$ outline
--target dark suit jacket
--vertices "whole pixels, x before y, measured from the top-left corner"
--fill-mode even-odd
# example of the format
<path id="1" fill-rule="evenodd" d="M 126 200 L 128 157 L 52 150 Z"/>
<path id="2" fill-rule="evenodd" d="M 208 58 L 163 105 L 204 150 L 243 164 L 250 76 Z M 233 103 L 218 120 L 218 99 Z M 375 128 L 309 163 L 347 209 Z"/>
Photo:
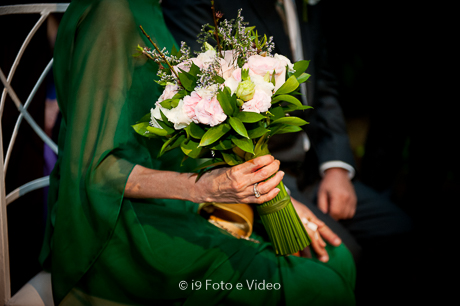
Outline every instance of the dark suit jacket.
<path id="1" fill-rule="evenodd" d="M 311 122 L 304 128 L 313 147 L 306 155 L 302 148 L 302 142 L 299 137 L 300 133 L 278 135 L 269 141 L 271 154 L 283 161 L 282 165 L 302 165 L 301 175 L 318 176 L 318 165 L 327 161 L 340 160 L 354 166 L 354 158 L 350 147 L 343 115 L 337 99 L 336 81 L 334 76 L 327 67 L 327 51 L 325 43 L 325 38 L 321 30 L 321 19 L 323 1 L 314 6 L 308 6 L 308 22 L 302 22 L 302 9 L 303 1 L 297 0 L 297 5 L 301 31 L 301 36 L 304 52 L 304 59 L 311 60 L 307 72 L 311 74 L 307 87 L 307 101 L 314 109 L 292 114 Z M 216 2 L 216 11 L 220 11 L 225 14 L 223 18 L 228 20 L 236 18 L 238 9 L 242 8 L 242 15 L 245 21 L 251 26 L 255 26 L 259 34 L 265 34 L 269 37 L 273 36 L 275 44 L 275 53 L 282 54 L 292 59 L 289 40 L 284 29 L 283 23 L 275 8 L 276 0 L 222 0 Z M 200 50 L 200 45 L 196 42 L 196 38 L 203 24 L 213 24 L 210 0 L 166 0 L 162 4 L 166 22 L 177 42 L 185 41 L 194 50 Z"/>

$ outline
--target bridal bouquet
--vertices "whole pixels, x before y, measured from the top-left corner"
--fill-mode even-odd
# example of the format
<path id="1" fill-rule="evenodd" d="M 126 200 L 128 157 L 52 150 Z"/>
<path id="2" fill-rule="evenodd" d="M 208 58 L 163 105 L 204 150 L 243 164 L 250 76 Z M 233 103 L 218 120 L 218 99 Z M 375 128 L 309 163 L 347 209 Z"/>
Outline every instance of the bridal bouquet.
<path id="1" fill-rule="evenodd" d="M 267 143 L 272 135 L 302 131 L 300 127 L 308 122 L 287 113 L 296 110 L 308 109 L 297 99 L 299 84 L 306 81 L 310 76 L 305 72 L 308 66 L 308 61 L 300 61 L 292 64 L 284 55 L 272 54 L 274 44 L 271 38 L 259 36 L 254 27 L 247 27 L 239 10 L 237 19 L 218 21 L 223 15 L 214 13 L 214 26 L 204 25 L 197 41 L 202 45 L 202 49 L 195 58 L 190 55 L 190 50 L 183 42 L 179 50 L 174 48 L 171 52 L 159 48 L 141 28 L 154 47 L 153 49 L 138 46 L 140 53 L 159 63 L 158 82 L 165 89 L 149 113 L 133 125 L 134 130 L 142 136 L 162 139 L 164 143 L 159 153 L 160 156 L 173 149 L 180 147 L 186 158 L 203 159 L 204 161 L 196 170 L 201 174 L 216 167 L 225 165 L 234 166 L 263 155 L 269 154 Z M 290 198 L 282 182 L 277 186 L 281 190 L 273 200 L 257 206 L 258 212 L 276 251 L 280 255 L 292 254 L 305 248 L 310 242 L 304 227 L 291 203 Z M 208 41 L 215 40 L 214 48 Z"/>

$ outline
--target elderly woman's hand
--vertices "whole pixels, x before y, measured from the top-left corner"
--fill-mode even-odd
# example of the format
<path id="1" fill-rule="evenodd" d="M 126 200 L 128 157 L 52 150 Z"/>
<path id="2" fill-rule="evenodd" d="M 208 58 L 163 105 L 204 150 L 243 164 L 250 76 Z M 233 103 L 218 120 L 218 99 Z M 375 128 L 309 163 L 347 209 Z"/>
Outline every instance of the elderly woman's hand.
<path id="1" fill-rule="evenodd" d="M 280 190 L 276 187 L 280 182 L 284 176 L 284 172 L 280 171 L 278 173 L 280 162 L 270 155 L 265 155 L 246 162 L 237 166 L 220 168 L 204 174 L 196 183 L 192 195 L 193 201 L 197 203 L 208 202 L 231 203 L 253 203 L 260 204 L 268 201 L 274 198 Z M 257 188 L 261 196 L 257 198 L 254 193 L 254 184 L 258 183 Z"/>

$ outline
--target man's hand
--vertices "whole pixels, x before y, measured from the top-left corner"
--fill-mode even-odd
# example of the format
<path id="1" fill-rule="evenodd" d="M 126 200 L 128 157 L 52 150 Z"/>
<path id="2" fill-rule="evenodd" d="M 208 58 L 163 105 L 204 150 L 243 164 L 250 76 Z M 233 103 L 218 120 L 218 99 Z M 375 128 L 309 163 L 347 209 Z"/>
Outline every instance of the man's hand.
<path id="1" fill-rule="evenodd" d="M 318 207 L 322 212 L 327 213 L 335 220 L 344 219 L 348 219 L 354 216 L 356 210 L 357 200 L 356 194 L 353 186 L 348 176 L 348 171 L 341 168 L 331 168 L 325 171 L 325 175 L 320 184 L 318 192 Z"/>
<path id="2" fill-rule="evenodd" d="M 317 255 L 319 260 L 323 262 L 328 262 L 329 258 L 328 254 L 325 248 L 326 246 L 326 241 L 332 245 L 337 246 L 341 244 L 341 239 L 327 226 L 320 220 L 303 204 L 291 197 L 292 203 L 298 214 L 301 219 L 305 218 L 318 226 L 317 231 L 313 231 L 310 227 L 306 226 L 305 227 L 311 239 L 311 246 L 313 250 Z"/>

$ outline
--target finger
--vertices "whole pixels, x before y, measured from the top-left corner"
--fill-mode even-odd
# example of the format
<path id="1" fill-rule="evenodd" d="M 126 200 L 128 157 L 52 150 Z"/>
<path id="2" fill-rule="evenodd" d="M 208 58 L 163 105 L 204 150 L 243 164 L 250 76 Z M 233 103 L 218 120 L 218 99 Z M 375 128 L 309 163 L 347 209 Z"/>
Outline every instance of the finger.
<path id="1" fill-rule="evenodd" d="M 318 192 L 318 200 L 317 205 L 320 210 L 321 211 L 325 214 L 329 213 L 328 212 L 328 193 L 325 191 L 320 189 Z"/>
<path id="2" fill-rule="evenodd" d="M 235 167 L 243 173 L 251 173 L 255 172 L 259 169 L 268 165 L 272 163 L 275 159 L 272 155 L 264 155 L 248 161 Z"/>
<path id="3" fill-rule="evenodd" d="M 262 204 L 271 200 L 280 192 L 280 189 L 276 188 L 273 189 L 264 195 L 262 195 L 258 198 L 256 198 L 254 194 L 245 198 L 241 200 L 241 203 L 254 204 Z"/>
<path id="4" fill-rule="evenodd" d="M 275 175 L 266 181 L 262 182 L 261 182 L 257 185 L 257 189 L 260 193 L 261 194 L 265 194 L 267 193 L 278 185 L 282 180 L 285 174 L 283 171 L 278 171 Z"/>
<path id="5" fill-rule="evenodd" d="M 321 262 L 326 262 L 330 259 L 329 258 L 328 254 L 325 248 L 325 242 L 321 243 L 322 239 L 319 236 L 315 235 L 315 232 L 307 229 L 307 231 L 309 234 L 311 238 L 311 246 L 316 254 L 317 254 L 318 260 L 323 261 Z"/>
<path id="6" fill-rule="evenodd" d="M 351 200 L 350 208 L 351 206 L 350 212 L 348 216 L 348 218 L 352 218 L 355 215 L 357 206 L 357 198 L 355 197 L 354 196 Z"/>
<path id="7" fill-rule="evenodd" d="M 267 180 L 269 178 L 279 171 L 280 162 L 278 160 L 274 160 L 273 162 L 263 167 L 258 169 L 254 172 L 248 175 L 251 184 L 253 184 Z"/>
<path id="8" fill-rule="evenodd" d="M 338 235 L 333 232 L 328 226 L 321 226 L 323 227 L 319 227 L 318 230 L 322 238 L 326 240 L 329 243 L 334 246 L 337 246 L 341 244 L 342 242 Z"/>

